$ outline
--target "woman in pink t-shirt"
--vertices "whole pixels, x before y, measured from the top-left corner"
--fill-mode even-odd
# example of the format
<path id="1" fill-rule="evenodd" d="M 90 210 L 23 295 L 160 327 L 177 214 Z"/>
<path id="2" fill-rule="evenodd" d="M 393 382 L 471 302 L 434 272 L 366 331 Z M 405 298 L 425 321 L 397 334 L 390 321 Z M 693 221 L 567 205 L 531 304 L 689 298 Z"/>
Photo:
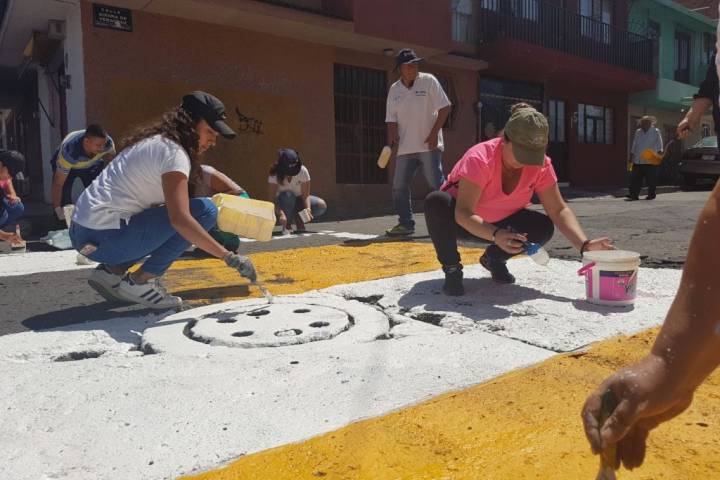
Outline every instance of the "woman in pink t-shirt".
<path id="1" fill-rule="evenodd" d="M 588 240 L 574 214 L 562 198 L 550 158 L 545 155 L 548 139 L 548 123 L 543 114 L 526 104 L 517 104 L 514 108 L 501 137 L 471 147 L 456 165 L 439 191 L 430 193 L 424 202 L 427 227 L 446 276 L 443 292 L 450 295 L 464 295 L 462 266 L 457 248 L 457 226 L 477 237 L 493 242 L 480 259 L 481 265 L 491 272 L 493 280 L 501 283 L 514 283 L 515 277 L 508 271 L 506 263 L 509 258 L 523 252 L 527 241 L 543 245 L 551 239 L 555 225 L 579 251 L 613 249 L 611 240 L 606 237 Z M 547 215 L 527 209 L 534 192 L 538 195 Z"/>

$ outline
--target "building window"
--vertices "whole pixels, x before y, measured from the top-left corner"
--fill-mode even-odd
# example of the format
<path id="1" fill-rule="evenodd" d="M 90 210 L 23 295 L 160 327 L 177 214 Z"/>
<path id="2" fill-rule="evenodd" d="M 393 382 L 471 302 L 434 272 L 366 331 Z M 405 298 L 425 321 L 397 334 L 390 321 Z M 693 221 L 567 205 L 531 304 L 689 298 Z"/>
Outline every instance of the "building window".
<path id="1" fill-rule="evenodd" d="M 578 104 L 578 141 L 582 143 L 613 144 L 614 140 L 613 135 L 613 110 L 608 107 L 584 104 Z"/>
<path id="2" fill-rule="evenodd" d="M 499 0 L 480 0 L 480 8 L 509 15 L 527 20 L 538 21 L 540 8 L 540 0 L 507 0 L 503 1 Z"/>
<path id="3" fill-rule="evenodd" d="M 703 33 L 703 56 L 702 61 L 704 65 L 708 65 L 711 63 L 712 57 L 715 53 L 716 45 L 716 36 L 708 33 Z"/>
<path id="4" fill-rule="evenodd" d="M 475 26 L 473 20 L 473 6 L 471 0 L 453 0 L 452 6 L 453 22 L 452 34 L 454 41 L 462 43 L 475 43 Z"/>
<path id="5" fill-rule="evenodd" d="M 539 17 L 539 0 L 512 0 L 511 7 L 513 16 L 532 21 L 538 21 Z"/>
<path id="6" fill-rule="evenodd" d="M 387 184 L 387 170 L 378 168 L 376 164 L 377 156 L 386 142 L 385 110 L 386 106 L 387 82 L 385 71 L 344 65 L 334 64 L 335 137 L 336 145 L 336 183 L 353 184 Z"/>
<path id="7" fill-rule="evenodd" d="M 684 83 L 690 83 L 690 54 L 691 40 L 689 34 L 682 32 L 676 31 L 675 36 L 675 80 Z"/>
<path id="8" fill-rule="evenodd" d="M 499 0 L 480 0 L 480 6 L 481 8 L 486 10 L 497 11 L 499 10 L 498 5 Z"/>
<path id="9" fill-rule="evenodd" d="M 582 35 L 588 38 L 605 43 L 610 43 L 610 34 L 613 16 L 613 7 L 612 0 L 580 0 L 581 29 Z"/>
<path id="10" fill-rule="evenodd" d="M 565 142 L 565 102 L 561 100 L 548 100 L 546 106 L 546 110 L 550 129 L 549 134 L 549 138 L 550 142 L 556 142 L 561 143 Z"/>

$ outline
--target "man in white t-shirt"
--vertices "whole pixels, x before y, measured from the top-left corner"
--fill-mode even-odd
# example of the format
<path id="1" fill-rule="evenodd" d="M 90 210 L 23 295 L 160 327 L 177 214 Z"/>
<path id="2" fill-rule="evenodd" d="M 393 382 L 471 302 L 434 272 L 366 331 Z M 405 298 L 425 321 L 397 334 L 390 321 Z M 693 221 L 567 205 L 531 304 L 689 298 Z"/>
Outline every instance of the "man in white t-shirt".
<path id="1" fill-rule="evenodd" d="M 630 161 L 632 164 L 631 182 L 629 191 L 628 200 L 638 200 L 640 191 L 642 189 L 643 179 L 647 182 L 648 191 L 647 200 L 653 200 L 656 196 L 657 175 L 658 165 L 651 163 L 648 159 L 654 154 L 661 154 L 663 150 L 663 141 L 659 129 L 655 127 L 655 118 L 650 116 L 643 116 L 639 122 L 640 128 L 637 129 L 634 136 L 630 154 Z"/>
<path id="2" fill-rule="evenodd" d="M 410 49 L 402 49 L 396 59 L 396 69 L 400 69 L 400 78 L 390 87 L 387 98 L 386 121 L 388 128 L 388 145 L 397 146 L 397 154 L 393 184 L 393 202 L 399 218 L 399 224 L 385 231 L 388 236 L 406 236 L 414 233 L 414 224 L 411 202 L 410 184 L 417 170 L 421 166 L 426 181 L 435 191 L 441 186 L 444 180 L 442 168 L 442 153 L 444 149 L 442 131 L 442 127 L 449 114 L 451 104 L 440 83 L 432 74 L 419 72 L 418 64 L 424 61 Z"/>

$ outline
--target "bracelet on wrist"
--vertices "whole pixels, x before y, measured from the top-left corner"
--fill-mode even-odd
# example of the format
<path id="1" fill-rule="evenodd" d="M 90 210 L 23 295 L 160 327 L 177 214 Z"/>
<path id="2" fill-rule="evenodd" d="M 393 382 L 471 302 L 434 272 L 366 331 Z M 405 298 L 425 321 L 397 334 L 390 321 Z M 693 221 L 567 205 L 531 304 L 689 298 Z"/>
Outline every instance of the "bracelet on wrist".
<path id="1" fill-rule="evenodd" d="M 581 257 L 585 252 L 590 242 L 590 240 L 587 240 L 583 242 L 581 248 L 580 246 L 580 251 Z"/>
<path id="2" fill-rule="evenodd" d="M 502 227 L 497 227 L 493 232 L 492 237 L 492 241 L 495 242 L 495 238 L 498 231 L 502 230 Z"/>

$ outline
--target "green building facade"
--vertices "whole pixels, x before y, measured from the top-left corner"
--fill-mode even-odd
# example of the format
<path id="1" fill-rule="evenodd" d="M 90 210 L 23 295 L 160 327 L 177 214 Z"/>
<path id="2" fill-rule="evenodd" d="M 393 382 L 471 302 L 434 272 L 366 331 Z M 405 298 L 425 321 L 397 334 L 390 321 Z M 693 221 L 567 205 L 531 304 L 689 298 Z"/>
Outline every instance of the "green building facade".
<path id="1" fill-rule="evenodd" d="M 675 128 L 691 104 L 692 99 L 704 77 L 714 52 L 716 40 L 716 25 L 715 21 L 701 14 L 694 12 L 671 0 L 636 0 L 631 2 L 628 26 L 629 30 L 656 39 L 655 72 L 657 76 L 656 90 L 640 92 L 629 97 L 629 111 L 630 145 L 639 118 L 644 115 L 653 115 L 657 120 L 657 125 L 666 143 L 674 137 Z M 694 144 L 702 135 L 713 135 L 712 115 L 707 114 L 702 121 L 702 127 L 696 135 L 685 141 L 685 147 Z M 680 145 L 676 144 L 677 152 L 668 152 L 673 155 L 680 155 Z"/>

